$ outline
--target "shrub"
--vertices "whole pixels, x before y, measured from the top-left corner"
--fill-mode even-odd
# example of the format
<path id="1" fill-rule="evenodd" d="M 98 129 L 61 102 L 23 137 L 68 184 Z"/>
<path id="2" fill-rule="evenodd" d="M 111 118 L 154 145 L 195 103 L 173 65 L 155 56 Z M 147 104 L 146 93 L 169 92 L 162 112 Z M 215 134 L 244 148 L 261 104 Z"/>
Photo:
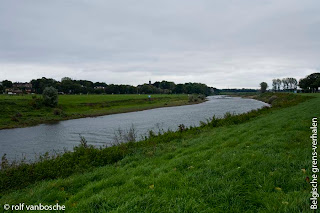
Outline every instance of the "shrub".
<path id="1" fill-rule="evenodd" d="M 43 103 L 47 106 L 53 107 L 57 106 L 58 102 L 58 91 L 53 87 L 46 87 L 43 92 Z"/>
<path id="2" fill-rule="evenodd" d="M 66 116 L 66 115 L 62 109 L 58 108 L 54 108 L 53 113 L 54 115 L 59 116 L 64 116 L 62 117 Z"/>
<path id="3" fill-rule="evenodd" d="M 186 130 L 186 128 L 184 124 L 180 124 L 178 127 L 180 132 L 182 132 Z"/>
<path id="4" fill-rule="evenodd" d="M 9 163 L 9 162 L 6 157 L 6 154 L 4 154 L 1 159 L 1 161 L 0 168 L 4 170 L 4 169 L 8 168 L 10 164 Z"/>
<path id="5" fill-rule="evenodd" d="M 189 102 L 198 102 L 200 100 L 204 100 L 205 99 L 205 95 L 201 94 L 192 94 L 190 95 L 189 96 Z"/>
<path id="6" fill-rule="evenodd" d="M 114 132 L 113 143 L 114 145 L 118 145 L 122 143 L 135 142 L 137 138 L 137 132 L 133 125 L 132 125 L 129 130 L 123 130 L 119 128 L 118 130 Z"/>
<path id="7" fill-rule="evenodd" d="M 11 119 L 11 121 L 18 122 L 19 122 L 19 120 L 17 116 L 12 116 Z"/>
<path id="8" fill-rule="evenodd" d="M 277 96 L 273 95 L 275 96 L 271 96 L 268 101 L 269 104 L 272 104 L 274 100 L 275 101 L 277 98 Z"/>
<path id="9" fill-rule="evenodd" d="M 15 116 L 18 117 L 22 117 L 22 114 L 19 112 L 17 112 Z"/>
<path id="10" fill-rule="evenodd" d="M 43 103 L 43 102 L 42 98 L 37 98 L 36 96 L 32 96 L 32 100 L 30 101 L 30 105 L 35 109 L 40 109 L 42 107 Z"/>

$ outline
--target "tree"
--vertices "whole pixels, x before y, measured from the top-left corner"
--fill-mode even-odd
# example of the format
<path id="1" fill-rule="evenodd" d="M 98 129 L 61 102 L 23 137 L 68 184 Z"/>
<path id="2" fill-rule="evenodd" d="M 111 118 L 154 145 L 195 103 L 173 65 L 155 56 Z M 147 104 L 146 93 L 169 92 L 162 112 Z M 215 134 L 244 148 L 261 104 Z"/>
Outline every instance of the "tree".
<path id="1" fill-rule="evenodd" d="M 280 91 L 282 83 L 281 79 L 276 79 L 277 85 L 277 90 Z"/>
<path id="2" fill-rule="evenodd" d="M 12 82 L 8 80 L 4 80 L 3 82 L 2 80 L 2 86 L 5 88 L 12 88 L 13 84 Z"/>
<path id="3" fill-rule="evenodd" d="M 261 93 L 265 93 L 268 87 L 268 86 L 266 82 L 262 82 L 261 81 L 260 86 Z"/>
<path id="4" fill-rule="evenodd" d="M 275 81 L 279 80 L 278 84 L 279 83 L 280 84 L 279 87 L 279 89 L 282 82 L 283 85 L 283 89 L 285 90 L 289 90 L 293 91 L 293 90 L 297 89 L 297 85 L 298 83 L 296 79 L 291 77 L 287 77 L 289 78 L 283 78 L 282 80 L 278 79 Z"/>
<path id="5" fill-rule="evenodd" d="M 140 91 L 142 94 L 151 94 L 155 93 L 155 89 L 156 89 L 155 87 L 147 84 L 145 84 L 141 86 Z"/>
<path id="6" fill-rule="evenodd" d="M 272 87 L 273 91 L 277 91 L 278 86 L 277 79 L 273 79 L 272 82 Z"/>
<path id="7" fill-rule="evenodd" d="M 66 94 L 70 94 L 75 93 L 75 88 L 74 83 L 70 78 L 66 77 L 65 76 L 62 80 L 60 86 L 61 84 L 61 91 L 65 93 Z"/>
<path id="8" fill-rule="evenodd" d="M 71 81 L 73 80 L 69 77 L 63 77 L 62 79 L 61 77 L 61 82 L 66 81 Z"/>
<path id="9" fill-rule="evenodd" d="M 185 85 L 181 84 L 177 84 L 173 92 L 176 93 L 181 94 L 182 93 L 186 93 Z"/>
<path id="10" fill-rule="evenodd" d="M 299 84 L 298 84 L 300 88 L 301 88 L 305 91 L 303 92 L 309 92 L 309 88 L 308 79 L 306 78 L 301 79 L 299 80 Z"/>
<path id="11" fill-rule="evenodd" d="M 53 87 L 46 87 L 43 92 L 43 103 L 48 106 L 53 107 L 57 106 L 58 102 L 58 91 Z"/>
<path id="12" fill-rule="evenodd" d="M 294 78 L 293 79 L 293 89 L 296 90 L 298 85 L 298 81 Z"/>
<path id="13" fill-rule="evenodd" d="M 159 85 L 161 89 L 165 89 L 172 90 L 175 88 L 175 83 L 174 82 L 170 82 L 166 81 L 163 80 L 160 84 L 161 85 Z"/>
<path id="14" fill-rule="evenodd" d="M 282 80 L 283 88 L 284 90 L 288 90 L 289 88 L 289 82 L 288 78 L 283 78 Z"/>
<path id="15" fill-rule="evenodd" d="M 297 87 L 297 80 L 294 78 L 286 78 L 288 79 L 289 87 L 290 90 L 295 90 Z"/>
<path id="16" fill-rule="evenodd" d="M 161 88 L 160 87 L 161 82 L 157 81 L 153 83 L 153 86 L 157 88 Z"/>
<path id="17" fill-rule="evenodd" d="M 35 79 L 31 80 L 32 87 L 35 93 L 40 94 L 42 94 L 44 89 L 51 86 L 57 88 L 58 84 L 59 83 L 55 80 L 50 78 L 48 78 L 43 77 L 39 79 Z"/>
<path id="18" fill-rule="evenodd" d="M 272 89 L 275 91 L 280 91 L 282 82 L 280 79 L 273 79 L 272 82 Z"/>
<path id="19" fill-rule="evenodd" d="M 299 83 L 299 87 L 303 89 L 306 92 L 317 92 L 319 87 L 320 87 L 320 73 L 313 73 L 309 75 L 306 78 L 300 79 Z"/>

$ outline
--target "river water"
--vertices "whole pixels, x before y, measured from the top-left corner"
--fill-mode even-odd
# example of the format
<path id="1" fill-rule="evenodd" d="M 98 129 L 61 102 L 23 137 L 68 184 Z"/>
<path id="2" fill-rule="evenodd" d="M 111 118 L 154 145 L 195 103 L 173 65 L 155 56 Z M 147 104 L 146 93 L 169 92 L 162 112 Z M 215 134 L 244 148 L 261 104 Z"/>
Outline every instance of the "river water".
<path id="1" fill-rule="evenodd" d="M 19 159 L 24 157 L 28 160 L 33 160 L 38 154 L 58 152 L 65 150 L 71 150 L 80 143 L 80 135 L 86 138 L 89 144 L 96 146 L 110 145 L 114 142 L 115 132 L 120 129 L 127 130 L 133 126 L 138 135 L 145 135 L 151 130 L 156 132 L 160 129 L 167 130 L 177 130 L 180 123 L 186 126 L 199 126 L 200 121 L 205 121 L 213 116 L 222 117 L 226 112 L 237 113 L 242 113 L 269 105 L 253 99 L 243 99 L 238 97 L 216 96 L 210 96 L 206 102 L 200 104 L 161 108 L 127 113 L 116 114 L 89 118 L 85 118 L 63 121 L 53 124 L 43 124 L 32 127 L 0 130 L 0 157 L 6 152 L 8 160 Z"/>

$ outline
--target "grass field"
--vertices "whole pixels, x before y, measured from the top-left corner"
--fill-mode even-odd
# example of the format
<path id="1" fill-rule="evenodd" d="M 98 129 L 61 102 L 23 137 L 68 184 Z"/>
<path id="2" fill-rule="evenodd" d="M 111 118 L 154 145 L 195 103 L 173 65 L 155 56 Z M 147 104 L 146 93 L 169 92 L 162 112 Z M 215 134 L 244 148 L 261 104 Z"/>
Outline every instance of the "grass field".
<path id="1" fill-rule="evenodd" d="M 88 172 L 73 175 L 67 178 L 54 180 L 40 181 L 24 189 L 4 193 L 0 198 L 0 203 L 16 204 L 20 203 L 33 204 L 52 204 L 58 203 L 66 205 L 67 212 L 289 212 L 310 212 L 310 185 L 306 180 L 306 176 L 311 177 L 311 151 L 310 129 L 312 117 L 320 117 L 320 94 L 316 94 L 314 98 L 292 107 L 274 110 L 256 117 L 245 123 L 214 128 L 210 127 L 204 127 L 196 134 L 186 134 L 167 143 L 159 144 L 139 150 L 114 164 L 101 167 Z"/>
<path id="2" fill-rule="evenodd" d="M 148 95 L 63 95 L 59 96 L 59 105 L 55 109 L 43 106 L 37 106 L 37 100 L 32 99 L 31 95 L 18 96 L 0 95 L 0 129 L 9 128 L 29 126 L 43 123 L 83 117 L 103 115 L 149 109 L 153 108 L 189 104 L 187 95 L 152 95 L 151 100 L 148 100 Z"/>

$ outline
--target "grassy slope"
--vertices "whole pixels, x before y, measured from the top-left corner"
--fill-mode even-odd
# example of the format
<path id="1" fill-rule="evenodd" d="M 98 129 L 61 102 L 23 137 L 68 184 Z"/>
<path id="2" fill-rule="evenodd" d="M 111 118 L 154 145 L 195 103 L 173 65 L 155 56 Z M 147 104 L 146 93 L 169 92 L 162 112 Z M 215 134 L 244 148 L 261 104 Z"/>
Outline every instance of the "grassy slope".
<path id="1" fill-rule="evenodd" d="M 210 129 L 199 134 L 154 147 L 126 158 L 114 165 L 105 166 L 84 174 L 74 175 L 69 178 L 40 182 L 26 189 L 13 192 L 0 198 L 0 204 L 7 203 L 13 204 L 21 202 L 32 204 L 42 203 L 51 204 L 59 203 L 67 205 L 67 210 L 71 212 L 102 212 L 106 211 L 135 212 L 143 211 L 152 212 L 182 212 L 186 211 L 193 212 L 258 212 L 307 212 L 309 208 L 310 185 L 305 181 L 306 176 L 310 177 L 311 153 L 310 130 L 311 118 L 315 116 L 319 117 L 320 109 L 320 95 L 316 99 L 312 99 L 293 107 L 278 110 L 253 119 L 247 123 L 225 127 Z M 300 169 L 307 169 L 306 174 Z"/>
<path id="2" fill-rule="evenodd" d="M 110 114 L 141 110 L 169 106 L 189 104 L 187 95 L 152 95 L 152 101 L 149 101 L 147 95 L 65 95 L 59 96 L 59 108 L 63 111 L 63 115 L 54 115 L 54 109 L 46 107 L 42 107 L 39 109 L 34 108 L 30 103 L 32 102 L 32 95 L 17 96 L 0 95 L 0 129 L 6 128 L 21 127 L 35 125 L 41 123 L 84 117 Z M 23 117 L 18 117 L 18 121 L 13 121 L 11 118 L 17 114 L 18 111 Z"/>

